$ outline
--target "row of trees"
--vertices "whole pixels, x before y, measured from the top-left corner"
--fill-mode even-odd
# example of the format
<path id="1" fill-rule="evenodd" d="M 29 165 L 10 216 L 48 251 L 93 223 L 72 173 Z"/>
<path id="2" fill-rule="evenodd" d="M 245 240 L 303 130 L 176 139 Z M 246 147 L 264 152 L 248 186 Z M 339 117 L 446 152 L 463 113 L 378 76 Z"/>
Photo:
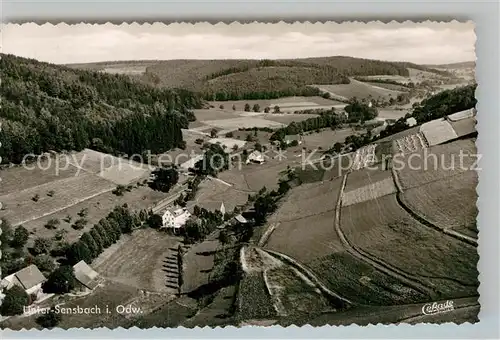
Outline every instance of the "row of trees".
<path id="1" fill-rule="evenodd" d="M 302 96 L 306 97 L 315 96 L 321 96 L 322 92 L 318 88 L 307 86 L 299 86 L 301 87 L 290 88 L 279 90 L 246 91 L 242 89 L 235 91 L 234 88 L 226 91 L 207 92 L 202 95 L 205 100 L 220 101 L 247 100 L 274 99 L 292 96 Z"/>
<path id="2" fill-rule="evenodd" d="M 143 210 L 138 213 L 131 212 L 126 204 L 125 205 L 116 207 L 104 218 L 99 221 L 90 231 L 83 234 L 78 241 L 70 245 L 65 253 L 68 264 L 75 264 L 82 260 L 89 263 L 94 259 L 105 249 L 119 240 L 122 234 L 130 234 L 135 229 L 141 227 L 142 224 L 147 221 L 150 215 L 148 212 Z"/>
<path id="3" fill-rule="evenodd" d="M 185 90 L 173 90 L 156 88 L 138 83 L 123 75 L 112 75 L 90 71 L 76 70 L 9 55 L 2 55 L 0 63 L 2 70 L 2 82 L 1 86 L 2 106 L 1 117 L 3 121 L 2 146 L 0 154 L 4 162 L 20 163 L 25 154 L 40 154 L 47 151 L 80 150 L 87 147 L 91 147 L 103 152 L 133 154 L 148 150 L 157 153 L 182 145 L 181 128 L 187 127 L 188 121 L 196 119 L 190 109 L 202 106 L 202 99 L 197 95 Z"/>
<path id="4" fill-rule="evenodd" d="M 317 117 L 312 117 L 307 119 L 300 122 L 293 122 L 286 126 L 277 130 L 271 135 L 270 140 L 275 140 L 280 141 L 284 140 L 286 135 L 290 135 L 299 134 L 304 132 L 316 130 L 329 127 L 331 128 L 335 128 L 341 123 L 343 119 L 339 115 L 335 114 L 335 110 L 331 110 Z"/>

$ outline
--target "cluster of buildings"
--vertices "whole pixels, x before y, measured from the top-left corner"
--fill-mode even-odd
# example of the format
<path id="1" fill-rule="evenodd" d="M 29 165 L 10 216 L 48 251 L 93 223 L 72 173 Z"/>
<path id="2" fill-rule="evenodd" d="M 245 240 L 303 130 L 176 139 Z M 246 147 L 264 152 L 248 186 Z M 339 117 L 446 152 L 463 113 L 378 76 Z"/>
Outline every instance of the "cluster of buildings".
<path id="1" fill-rule="evenodd" d="M 51 296 L 51 294 L 44 294 L 42 286 L 47 279 L 36 265 L 32 264 L 14 273 L 3 278 L 0 282 L 0 305 L 5 296 L 5 292 L 15 286 L 21 287 L 29 297 L 37 297 L 31 302 L 41 301 Z M 87 290 L 93 290 L 99 283 L 99 274 L 90 267 L 86 262 L 82 260 L 73 266 L 74 274 L 77 281 L 81 284 L 80 289 Z"/>

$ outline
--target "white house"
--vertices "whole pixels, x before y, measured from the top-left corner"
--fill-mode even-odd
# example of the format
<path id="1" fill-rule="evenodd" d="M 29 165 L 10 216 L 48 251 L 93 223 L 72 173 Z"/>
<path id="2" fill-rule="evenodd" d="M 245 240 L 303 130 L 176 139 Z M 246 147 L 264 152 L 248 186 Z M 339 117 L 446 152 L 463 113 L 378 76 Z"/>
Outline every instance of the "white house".
<path id="1" fill-rule="evenodd" d="M 191 213 L 185 208 L 181 208 L 172 212 L 169 210 L 165 211 L 162 217 L 163 227 L 161 228 L 173 229 L 174 232 L 182 228 L 187 221 L 191 217 Z"/>
<path id="2" fill-rule="evenodd" d="M 246 162 L 247 164 L 251 162 L 260 164 L 264 163 L 264 157 L 262 153 L 256 150 L 255 150 L 249 154 Z"/>
<path id="3" fill-rule="evenodd" d="M 33 294 L 37 294 L 41 291 L 43 282 L 47 281 L 46 279 L 39 269 L 33 264 L 22 269 L 15 273 L 5 277 L 1 282 L 0 286 L 3 290 L 7 290 L 11 288 L 16 285 L 24 289 L 28 295 Z"/>
<path id="4" fill-rule="evenodd" d="M 302 144 L 302 136 L 298 135 L 286 135 L 284 139 L 285 143 L 288 145 L 292 143 L 293 141 L 297 141 L 298 145 Z"/>

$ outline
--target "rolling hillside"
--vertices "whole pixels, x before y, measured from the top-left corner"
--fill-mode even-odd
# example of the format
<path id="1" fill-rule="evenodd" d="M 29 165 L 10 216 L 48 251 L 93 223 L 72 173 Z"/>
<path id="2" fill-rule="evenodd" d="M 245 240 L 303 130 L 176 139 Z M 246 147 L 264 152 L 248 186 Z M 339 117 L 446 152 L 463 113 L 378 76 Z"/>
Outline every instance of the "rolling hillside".
<path id="1" fill-rule="evenodd" d="M 134 61 L 68 65 L 69 67 L 91 69 L 98 70 L 104 72 L 128 74 L 146 83 L 164 87 L 176 88 L 180 87 L 199 92 L 208 100 L 269 99 L 297 95 L 319 95 L 322 91 L 306 86 L 312 84 L 349 84 L 349 76 L 391 75 L 409 77 L 408 67 L 438 74 L 446 75 L 444 71 L 432 70 L 420 65 L 408 63 L 397 63 L 349 57 L 336 56 L 331 57 L 279 60 L 182 60 L 152 61 Z"/>
<path id="2" fill-rule="evenodd" d="M 190 91 L 158 88 L 133 80 L 123 75 L 111 75 L 93 71 L 72 69 L 62 66 L 40 62 L 11 55 L 1 55 L 1 92 L 2 108 L 0 119 L 3 125 L 2 144 L 0 154 L 3 163 L 19 163 L 26 154 L 38 155 L 46 151 L 79 150 L 89 147 L 108 153 L 124 153 L 128 154 L 141 153 L 145 150 L 161 152 L 182 144 L 181 128 L 188 126 L 188 120 L 195 120 L 194 114 L 189 109 L 201 107 L 201 98 Z"/>

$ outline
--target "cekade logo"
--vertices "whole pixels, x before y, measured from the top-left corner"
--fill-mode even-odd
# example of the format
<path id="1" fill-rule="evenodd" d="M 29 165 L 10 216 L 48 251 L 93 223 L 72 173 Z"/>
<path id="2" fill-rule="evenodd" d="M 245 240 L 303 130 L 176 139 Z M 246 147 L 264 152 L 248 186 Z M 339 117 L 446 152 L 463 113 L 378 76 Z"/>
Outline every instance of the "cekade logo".
<path id="1" fill-rule="evenodd" d="M 436 302 L 432 303 L 428 303 L 422 306 L 422 313 L 426 315 L 430 315 L 442 313 L 447 312 L 454 310 L 453 303 L 453 301 L 449 300 L 444 303 L 438 303 Z"/>

